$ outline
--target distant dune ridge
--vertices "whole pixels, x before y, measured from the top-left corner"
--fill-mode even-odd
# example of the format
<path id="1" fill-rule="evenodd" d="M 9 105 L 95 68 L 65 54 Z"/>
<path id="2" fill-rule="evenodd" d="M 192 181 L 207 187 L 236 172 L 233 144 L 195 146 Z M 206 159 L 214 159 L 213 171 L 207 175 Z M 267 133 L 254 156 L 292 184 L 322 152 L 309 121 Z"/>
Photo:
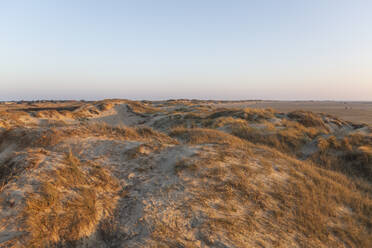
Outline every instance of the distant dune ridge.
<path id="1" fill-rule="evenodd" d="M 324 113 L 315 113 L 299 109 L 287 112 L 280 112 L 271 108 L 248 108 L 241 103 L 193 100 L 135 101 L 114 99 L 91 102 L 79 101 L 54 101 L 7 103 L 0 104 L 0 247 L 372 247 L 372 126 L 361 122 L 352 122 Z"/>

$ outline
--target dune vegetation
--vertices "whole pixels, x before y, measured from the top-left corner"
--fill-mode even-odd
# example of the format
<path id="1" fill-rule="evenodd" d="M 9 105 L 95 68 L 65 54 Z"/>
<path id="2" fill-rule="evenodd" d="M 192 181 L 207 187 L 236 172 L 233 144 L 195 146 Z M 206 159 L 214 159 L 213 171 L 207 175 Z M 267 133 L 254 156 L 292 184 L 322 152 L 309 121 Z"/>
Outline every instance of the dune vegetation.
<path id="1" fill-rule="evenodd" d="M 299 110 L 287 113 L 278 112 L 272 109 L 232 108 L 220 107 L 218 102 L 193 100 L 133 101 L 116 99 L 91 102 L 68 101 L 64 102 L 23 102 L 0 105 L 0 247 L 255 247 L 372 247 L 372 128 L 365 124 L 353 123 L 325 114 L 320 114 Z"/>

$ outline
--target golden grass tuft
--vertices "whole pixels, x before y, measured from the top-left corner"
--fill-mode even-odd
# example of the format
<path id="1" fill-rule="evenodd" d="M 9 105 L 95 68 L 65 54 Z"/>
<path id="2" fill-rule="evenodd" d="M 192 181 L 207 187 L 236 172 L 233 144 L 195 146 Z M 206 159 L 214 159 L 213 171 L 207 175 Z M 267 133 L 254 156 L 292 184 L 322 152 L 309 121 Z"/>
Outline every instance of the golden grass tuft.
<path id="1" fill-rule="evenodd" d="M 217 128 L 224 127 L 228 125 L 232 125 L 236 124 L 245 123 L 246 121 L 240 118 L 227 117 L 223 116 L 224 117 L 218 117 L 220 118 L 206 120 L 204 123 L 205 126 L 211 128 Z"/>
<path id="2" fill-rule="evenodd" d="M 298 122 L 306 127 L 316 127 L 321 128 L 328 129 L 325 124 L 321 117 L 318 115 L 308 111 L 301 111 L 297 110 L 299 111 L 294 111 L 289 113 L 288 116 L 289 118 L 294 120 Z"/>
<path id="3" fill-rule="evenodd" d="M 79 159 L 70 153 L 65 156 L 64 163 L 65 165 L 58 168 L 40 184 L 39 191 L 30 195 L 26 201 L 26 206 L 23 213 L 25 226 L 24 227 L 28 234 L 23 242 L 26 247 L 50 247 L 58 244 L 63 245 L 75 243 L 94 232 L 99 221 L 109 215 L 115 206 L 116 199 L 115 195 L 118 189 L 118 184 L 116 180 L 110 176 L 107 170 L 97 165 L 82 164 Z"/>
<path id="4" fill-rule="evenodd" d="M 142 102 L 136 101 L 126 101 L 127 105 L 128 103 L 129 110 L 137 114 L 152 114 L 158 112 L 162 112 L 162 110 L 158 108 L 151 106 L 148 104 Z"/>
<path id="5" fill-rule="evenodd" d="M 253 143 L 267 145 L 274 148 L 284 152 L 288 152 L 292 154 L 296 154 L 296 153 L 306 142 L 309 139 L 308 136 L 299 130 L 294 128 L 280 129 L 275 131 L 271 131 L 266 128 L 262 129 L 256 128 L 250 126 L 246 123 L 235 123 L 231 127 L 232 134 L 236 136 L 249 141 Z"/>
<path id="6" fill-rule="evenodd" d="M 224 132 L 213 129 L 199 128 L 175 128 L 170 131 L 170 136 L 178 139 L 181 141 L 191 144 L 212 144 L 229 145 L 233 147 L 242 146 L 247 145 L 244 141 L 239 138 Z"/>
<path id="7" fill-rule="evenodd" d="M 267 120 L 272 119 L 275 117 L 275 111 L 271 109 L 262 109 L 246 108 L 244 109 L 219 109 L 214 112 L 207 117 L 209 119 L 215 119 L 221 117 L 231 117 L 243 119 L 249 121 L 255 122 L 259 122 L 263 120 Z"/>

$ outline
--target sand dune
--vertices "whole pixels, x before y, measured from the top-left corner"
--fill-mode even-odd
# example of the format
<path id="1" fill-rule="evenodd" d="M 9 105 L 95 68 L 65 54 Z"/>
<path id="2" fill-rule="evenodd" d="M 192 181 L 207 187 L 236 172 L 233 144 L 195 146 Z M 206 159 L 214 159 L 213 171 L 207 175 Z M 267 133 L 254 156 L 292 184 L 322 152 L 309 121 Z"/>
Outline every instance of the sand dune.
<path id="1" fill-rule="evenodd" d="M 60 102 L 24 103 L 1 105 L 0 131 L 0 247 L 372 247 L 372 203 L 372 129 L 366 124 L 354 123 L 326 114 L 316 114 L 305 111 L 279 112 L 272 109 L 243 108 L 239 105 L 216 102 L 179 100 L 148 102 L 137 102 L 125 100 L 105 100 L 94 102 Z"/>

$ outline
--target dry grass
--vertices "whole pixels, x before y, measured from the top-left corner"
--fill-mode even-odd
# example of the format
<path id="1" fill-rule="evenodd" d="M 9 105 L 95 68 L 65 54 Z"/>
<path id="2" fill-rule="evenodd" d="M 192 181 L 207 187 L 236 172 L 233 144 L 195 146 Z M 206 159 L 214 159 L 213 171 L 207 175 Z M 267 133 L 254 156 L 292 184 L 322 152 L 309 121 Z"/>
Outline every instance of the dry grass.
<path id="1" fill-rule="evenodd" d="M 69 153 L 65 157 L 65 165 L 57 169 L 41 184 L 37 193 L 33 193 L 27 198 L 26 207 L 23 214 L 24 216 L 25 230 L 29 233 L 23 242 L 26 247 L 49 247 L 53 245 L 62 244 L 66 245 L 75 243 L 94 232 L 99 220 L 109 215 L 115 206 L 116 199 L 114 195 L 118 188 L 116 180 L 110 176 L 108 172 L 102 167 L 91 165 L 83 165 L 78 158 Z"/>
<path id="2" fill-rule="evenodd" d="M 300 163 L 293 159 L 288 159 L 284 154 L 267 154 L 261 161 L 261 169 L 243 161 L 225 166 L 215 157 L 202 159 L 201 161 L 181 161 L 176 167 L 180 176 L 189 173 L 199 178 L 200 182 L 195 187 L 194 200 L 186 207 L 200 212 L 203 220 L 197 227 L 205 243 L 211 246 L 218 246 L 216 239 L 223 241 L 223 245 L 243 247 L 248 245 L 256 247 L 260 243 L 272 247 L 282 243 L 283 247 L 295 246 L 306 247 L 370 247 L 372 243 L 372 208 L 371 187 L 359 182 L 352 181 L 340 173 L 328 171 L 307 163 Z M 273 181 L 271 176 L 278 174 L 272 168 L 271 162 L 282 164 L 289 163 L 282 172 L 287 175 L 285 181 Z M 170 237 L 168 229 L 161 234 L 165 239 Z M 363 186 L 367 192 L 359 191 Z M 291 234 L 297 235 L 294 240 Z M 248 243 L 254 240 L 258 243 Z"/>
<path id="3" fill-rule="evenodd" d="M 14 154 L 12 154 L 4 160 L 0 160 L 0 193 L 4 187 L 12 180 L 17 178 L 18 177 L 23 173 L 37 167 L 39 162 L 36 158 L 33 158 L 29 153 L 29 156 L 27 157 L 23 155 L 17 155 L 22 158 L 25 163 L 20 163 L 20 162 L 13 159 Z"/>
<path id="4" fill-rule="evenodd" d="M 315 114 L 311 112 L 305 111 L 292 111 L 294 112 L 290 112 L 288 115 L 289 118 L 298 122 L 306 127 L 315 127 L 320 128 L 327 129 L 327 128 L 324 122 L 320 116 Z"/>
<path id="5" fill-rule="evenodd" d="M 281 125 L 287 129 L 294 129 L 298 131 L 303 133 L 312 138 L 314 138 L 320 135 L 328 134 L 329 132 L 326 128 L 318 127 L 307 127 L 302 124 L 298 122 L 285 119 L 282 119 L 281 121 Z"/>
<path id="6" fill-rule="evenodd" d="M 137 114 L 153 114 L 158 112 L 162 112 L 162 110 L 145 103 L 136 101 L 126 101 L 126 102 L 128 105 L 130 111 Z"/>
<path id="7" fill-rule="evenodd" d="M 307 158 L 325 168 L 340 171 L 350 176 L 357 176 L 366 178 L 372 182 L 372 162 L 367 147 L 372 147 L 372 140 L 368 136 L 357 134 L 353 134 L 342 138 L 338 138 L 333 135 L 324 136 L 329 132 L 322 127 L 319 129 L 312 127 L 306 127 L 296 122 L 284 120 L 279 128 L 268 126 L 263 122 L 264 128 L 256 128 L 251 126 L 247 123 L 242 121 L 235 121 L 230 123 L 231 133 L 236 136 L 256 144 L 261 144 L 269 146 L 283 152 L 296 156 L 303 160 L 302 149 L 305 145 L 310 143 L 315 140 L 317 145 L 317 151 Z M 360 150 L 359 147 L 366 147 Z"/>
<path id="8" fill-rule="evenodd" d="M 80 131 L 80 135 L 84 133 L 96 136 L 103 136 L 112 137 L 117 139 L 138 140 L 152 140 L 164 143 L 169 143 L 173 144 L 178 142 L 171 138 L 167 135 L 158 131 L 156 131 L 149 127 L 145 126 L 138 126 L 134 128 L 123 126 L 111 126 L 104 123 L 94 123 L 90 124 L 84 124 Z M 75 131 L 71 130 L 73 132 Z"/>
<path id="9" fill-rule="evenodd" d="M 111 109 L 115 106 L 115 103 L 113 102 L 107 102 L 103 101 L 101 102 L 95 103 L 95 105 L 99 111 L 107 111 Z"/>
<path id="10" fill-rule="evenodd" d="M 13 149 L 8 158 L 2 158 L 0 169 L 0 192 L 2 196 L 4 209 L 15 209 L 7 203 L 8 190 L 16 185 L 28 186 L 28 190 L 23 200 L 15 201 L 19 209 L 25 204 L 21 217 L 23 223 L 20 227 L 26 234 L 18 239 L 26 247 L 82 247 L 86 238 L 108 246 L 133 244 L 147 247 L 372 247 L 372 135 L 365 135 L 365 128 L 356 134 L 348 135 L 343 130 L 349 130 L 352 125 L 329 116 L 300 111 L 293 112 L 287 115 L 270 110 L 254 109 L 216 109 L 198 106 L 202 102 L 188 101 L 173 101 L 163 104 L 162 112 L 149 102 L 134 102 L 118 100 L 81 104 L 79 109 L 68 111 L 74 116 L 93 116 L 100 112 L 109 110 L 117 104 L 127 103 L 131 112 L 149 119 L 157 114 L 158 120 L 153 126 L 164 133 L 145 126 L 130 127 L 91 123 L 52 126 L 11 128 L 0 133 L 0 152 L 9 147 Z M 93 150 L 80 153 L 93 157 L 102 163 L 116 165 L 103 168 L 93 161 L 81 160 L 70 152 L 62 158 L 59 154 L 71 143 L 76 148 Z M 104 149 L 105 143 L 120 144 L 121 153 L 110 149 L 97 159 L 94 149 Z M 18 179 L 30 170 L 37 169 L 31 185 L 21 185 Z M 109 170 L 105 168 L 111 168 L 127 185 L 120 195 L 118 183 Z M 40 161 L 25 160 L 20 154 L 31 154 L 32 149 L 40 155 Z M 42 117 L 51 118 L 54 110 L 44 110 Z M 162 182 L 152 182 L 161 172 Z M 145 163 L 149 167 L 137 166 L 136 162 Z M 312 151 L 304 156 L 303 147 Z M 93 136 L 98 145 L 89 143 Z M 192 156 L 182 151 L 193 150 Z M 334 130 L 345 125 L 339 133 Z M 118 211 L 111 215 L 117 205 Z M 117 203 L 119 195 L 123 198 Z"/>
<path id="11" fill-rule="evenodd" d="M 103 136 L 111 138 L 127 140 L 151 140 L 163 143 L 167 143 L 174 144 L 178 142 L 163 133 L 156 131 L 149 127 L 143 126 L 138 126 L 134 128 L 123 126 L 110 126 L 104 123 L 86 123 L 79 125 L 73 125 L 65 127 L 28 128 L 14 128 L 6 130 L 0 134 L 0 147 L 5 145 L 16 144 L 20 149 L 24 149 L 27 147 L 42 147 L 47 148 L 53 147 L 66 138 L 79 137 L 79 138 Z"/>
<path id="12" fill-rule="evenodd" d="M 4 126 L 7 128 L 19 127 L 24 125 L 24 123 L 22 120 L 22 118 L 27 118 L 31 116 L 26 112 L 24 111 L 1 111 L 0 113 L 1 119 L 6 120 L 6 124 Z"/>
<path id="13" fill-rule="evenodd" d="M 258 109 L 246 108 L 242 110 L 240 109 L 221 109 L 217 110 L 206 118 L 211 119 L 215 119 L 221 117 L 231 117 L 243 119 L 249 121 L 255 122 L 259 122 L 263 120 L 267 120 L 271 119 L 275 117 L 275 111 L 271 109 Z"/>
<path id="14" fill-rule="evenodd" d="M 232 134 L 243 139 L 245 139 L 253 143 L 267 145 L 276 149 L 280 151 L 286 152 L 294 154 L 308 141 L 309 141 L 309 137 L 300 130 L 294 128 L 280 129 L 276 131 L 270 131 L 266 129 L 262 129 L 254 128 L 245 123 L 235 123 L 231 128 Z"/>
<path id="15" fill-rule="evenodd" d="M 338 242 L 329 238 L 333 236 L 338 238 L 349 247 L 370 247 L 372 243 L 371 229 L 372 225 L 372 202 L 371 195 L 362 193 L 355 190 L 357 187 L 355 183 L 351 181 L 341 174 L 320 169 L 311 165 L 301 163 L 296 165 L 296 169 L 290 170 L 291 178 L 282 192 L 276 191 L 282 207 L 295 210 L 290 213 L 284 213 L 284 221 L 293 218 L 300 231 L 323 243 L 327 243 L 331 246 L 335 246 Z"/>
<path id="16" fill-rule="evenodd" d="M 170 131 L 170 136 L 175 138 L 186 143 L 193 144 L 213 144 L 228 145 L 232 147 L 242 147 L 248 145 L 244 141 L 234 136 L 218 130 L 202 128 L 175 128 Z"/>
<path id="17" fill-rule="evenodd" d="M 205 121 L 204 122 L 204 126 L 210 128 L 217 128 L 224 127 L 230 125 L 235 125 L 247 122 L 244 120 L 239 118 L 227 117 L 219 117 L 215 119 L 209 119 Z"/>
<path id="18" fill-rule="evenodd" d="M 48 147 L 57 145 L 61 141 L 62 137 L 62 132 L 57 128 L 28 128 L 21 127 L 17 128 L 12 128 L 5 131 L 0 134 L 0 146 L 8 146 L 12 144 L 16 144 L 19 148 L 24 149 L 27 147 Z"/>
<path id="19" fill-rule="evenodd" d="M 351 177 L 361 177 L 366 179 L 371 182 L 372 180 L 372 163 L 370 150 L 372 146 L 372 142 L 355 135 L 351 135 L 338 140 L 334 135 L 327 138 L 321 137 L 317 138 L 317 143 L 318 151 L 312 155 L 309 159 L 325 168 L 339 171 Z"/>

